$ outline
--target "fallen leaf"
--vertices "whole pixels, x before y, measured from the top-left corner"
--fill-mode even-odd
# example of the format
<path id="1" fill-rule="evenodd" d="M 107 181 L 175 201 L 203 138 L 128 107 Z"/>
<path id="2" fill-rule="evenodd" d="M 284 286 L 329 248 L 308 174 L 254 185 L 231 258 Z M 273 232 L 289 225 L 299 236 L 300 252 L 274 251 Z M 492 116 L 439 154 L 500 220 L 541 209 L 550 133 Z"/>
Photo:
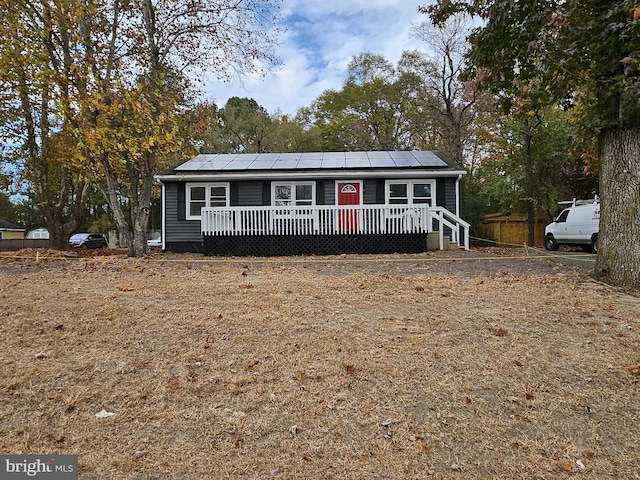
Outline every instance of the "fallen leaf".
<path id="1" fill-rule="evenodd" d="M 640 363 L 632 365 L 631 365 L 627 367 L 630 372 L 635 375 L 636 375 L 640 374 Z"/>
<path id="2" fill-rule="evenodd" d="M 133 291 L 134 289 L 134 287 L 130 285 L 123 285 L 119 287 L 119 290 L 124 292 Z"/>
<path id="3" fill-rule="evenodd" d="M 568 463 L 566 463 L 561 465 L 562 470 L 567 471 L 571 471 L 572 469 L 572 465 Z"/>
<path id="4" fill-rule="evenodd" d="M 430 452 L 428 447 L 424 442 L 420 441 L 419 440 L 418 444 L 422 451 L 426 453 Z"/>

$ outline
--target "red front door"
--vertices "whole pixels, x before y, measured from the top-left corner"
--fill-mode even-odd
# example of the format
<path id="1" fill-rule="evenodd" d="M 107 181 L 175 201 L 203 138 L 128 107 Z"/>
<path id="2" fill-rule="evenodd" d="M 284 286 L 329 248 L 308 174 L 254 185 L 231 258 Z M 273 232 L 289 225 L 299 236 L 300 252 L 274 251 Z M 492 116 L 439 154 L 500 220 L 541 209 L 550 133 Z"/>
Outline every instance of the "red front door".
<path id="1" fill-rule="evenodd" d="M 337 184 L 338 194 L 338 205 L 360 205 L 360 183 L 354 182 L 340 182 Z M 359 217 L 358 210 L 340 210 L 338 217 L 338 230 L 350 232 L 359 230 Z"/>

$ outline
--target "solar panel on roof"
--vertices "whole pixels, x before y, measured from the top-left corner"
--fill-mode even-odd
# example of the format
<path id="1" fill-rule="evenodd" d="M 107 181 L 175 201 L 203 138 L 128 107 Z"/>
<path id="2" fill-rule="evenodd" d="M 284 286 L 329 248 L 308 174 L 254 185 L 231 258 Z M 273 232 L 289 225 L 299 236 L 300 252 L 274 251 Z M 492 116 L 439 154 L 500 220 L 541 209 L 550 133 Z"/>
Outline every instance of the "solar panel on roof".
<path id="1" fill-rule="evenodd" d="M 235 160 L 237 161 L 230 162 L 223 167 L 222 166 L 222 170 L 245 170 L 251 165 L 252 161 L 253 160 Z"/>
<path id="2" fill-rule="evenodd" d="M 264 154 L 259 154 L 258 158 L 255 160 L 264 161 L 277 161 L 281 154 L 279 153 L 262 153 Z"/>
<path id="3" fill-rule="evenodd" d="M 371 164 L 368 158 L 354 158 L 350 156 L 348 156 L 345 164 L 347 168 L 366 168 L 371 167 Z"/>
<path id="4" fill-rule="evenodd" d="M 396 166 L 399 167 L 405 167 L 420 166 L 420 164 L 416 158 L 411 155 L 406 155 L 408 156 L 393 156 L 393 160 Z"/>
<path id="5" fill-rule="evenodd" d="M 279 160 L 298 160 L 302 157 L 303 153 L 282 153 L 279 158 Z"/>
<path id="6" fill-rule="evenodd" d="M 250 170 L 262 169 L 266 170 L 271 169 L 275 162 L 275 160 L 266 161 L 262 160 L 255 160 L 246 168 Z"/>
<path id="7" fill-rule="evenodd" d="M 389 152 L 391 157 L 395 159 L 398 158 L 404 158 L 411 157 L 413 156 L 412 152 L 408 151 L 391 151 L 393 152 Z"/>
<path id="8" fill-rule="evenodd" d="M 389 152 L 385 151 L 369 151 L 371 152 L 366 152 L 369 159 L 377 158 L 389 158 L 390 156 Z"/>
<path id="9" fill-rule="evenodd" d="M 322 162 L 322 168 L 344 168 L 346 163 L 345 156 L 344 152 L 328 152 L 324 154 Z"/>
<path id="10" fill-rule="evenodd" d="M 385 167 L 390 168 L 396 167 L 395 166 L 395 164 L 390 156 L 385 156 L 387 157 L 370 157 L 369 161 L 372 167 L 385 168 Z"/>
<path id="11" fill-rule="evenodd" d="M 311 156 L 303 155 L 298 163 L 298 169 L 310 169 L 321 168 L 322 164 L 322 157 L 315 157 Z"/>
<path id="12" fill-rule="evenodd" d="M 298 167 L 298 160 L 294 159 L 295 160 L 279 160 L 274 163 L 272 167 L 272 169 L 294 169 Z"/>
<path id="13" fill-rule="evenodd" d="M 340 168 L 371 168 L 448 167 L 448 163 L 435 152 L 427 151 L 371 151 L 369 152 L 306 152 L 259 154 L 202 154 L 175 168 L 176 171 L 223 171 L 268 170 L 336 169 Z"/>
<path id="14" fill-rule="evenodd" d="M 433 152 L 429 151 L 417 151 L 413 153 L 415 157 L 418 161 L 421 166 L 430 167 L 445 167 L 449 165 L 446 162 Z"/>

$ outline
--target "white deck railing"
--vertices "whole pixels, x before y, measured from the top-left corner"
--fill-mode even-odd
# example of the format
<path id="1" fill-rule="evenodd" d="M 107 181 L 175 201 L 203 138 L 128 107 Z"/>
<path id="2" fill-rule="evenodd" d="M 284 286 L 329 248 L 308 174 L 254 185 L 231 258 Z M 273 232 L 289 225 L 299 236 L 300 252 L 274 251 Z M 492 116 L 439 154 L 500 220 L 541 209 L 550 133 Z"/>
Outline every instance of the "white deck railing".
<path id="1" fill-rule="evenodd" d="M 430 207 L 424 203 L 414 205 L 364 205 L 342 206 L 331 205 L 315 206 L 263 206 L 241 207 L 221 207 L 201 208 L 201 230 L 203 235 L 221 236 L 236 235 L 326 235 L 349 234 L 391 234 L 433 231 L 434 219 L 440 233 L 440 248 L 443 248 L 443 226 L 448 226 L 451 230 L 451 240 L 459 243 L 458 233 L 460 225 L 464 228 L 465 248 L 468 248 L 468 224 L 442 207 Z"/>

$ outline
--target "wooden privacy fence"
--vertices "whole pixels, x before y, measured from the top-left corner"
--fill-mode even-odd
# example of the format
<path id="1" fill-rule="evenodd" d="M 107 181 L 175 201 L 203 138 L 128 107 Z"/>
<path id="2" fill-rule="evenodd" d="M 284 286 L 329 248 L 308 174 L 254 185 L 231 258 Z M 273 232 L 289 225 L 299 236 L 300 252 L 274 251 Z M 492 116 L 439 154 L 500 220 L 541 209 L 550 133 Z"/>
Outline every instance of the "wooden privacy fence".
<path id="1" fill-rule="evenodd" d="M 514 245 L 522 246 L 528 243 L 528 235 L 529 231 L 528 227 L 527 216 L 522 214 L 512 214 L 508 216 L 500 214 L 492 214 L 484 217 L 484 221 L 480 228 L 479 234 L 481 238 L 494 241 L 506 245 Z M 548 222 L 541 218 L 536 218 L 534 225 L 534 246 L 543 246 L 544 242 L 544 230 Z"/>
<path id="2" fill-rule="evenodd" d="M 50 239 L 0 239 L 0 251 L 15 251 L 20 250 L 26 248 L 50 248 Z"/>

